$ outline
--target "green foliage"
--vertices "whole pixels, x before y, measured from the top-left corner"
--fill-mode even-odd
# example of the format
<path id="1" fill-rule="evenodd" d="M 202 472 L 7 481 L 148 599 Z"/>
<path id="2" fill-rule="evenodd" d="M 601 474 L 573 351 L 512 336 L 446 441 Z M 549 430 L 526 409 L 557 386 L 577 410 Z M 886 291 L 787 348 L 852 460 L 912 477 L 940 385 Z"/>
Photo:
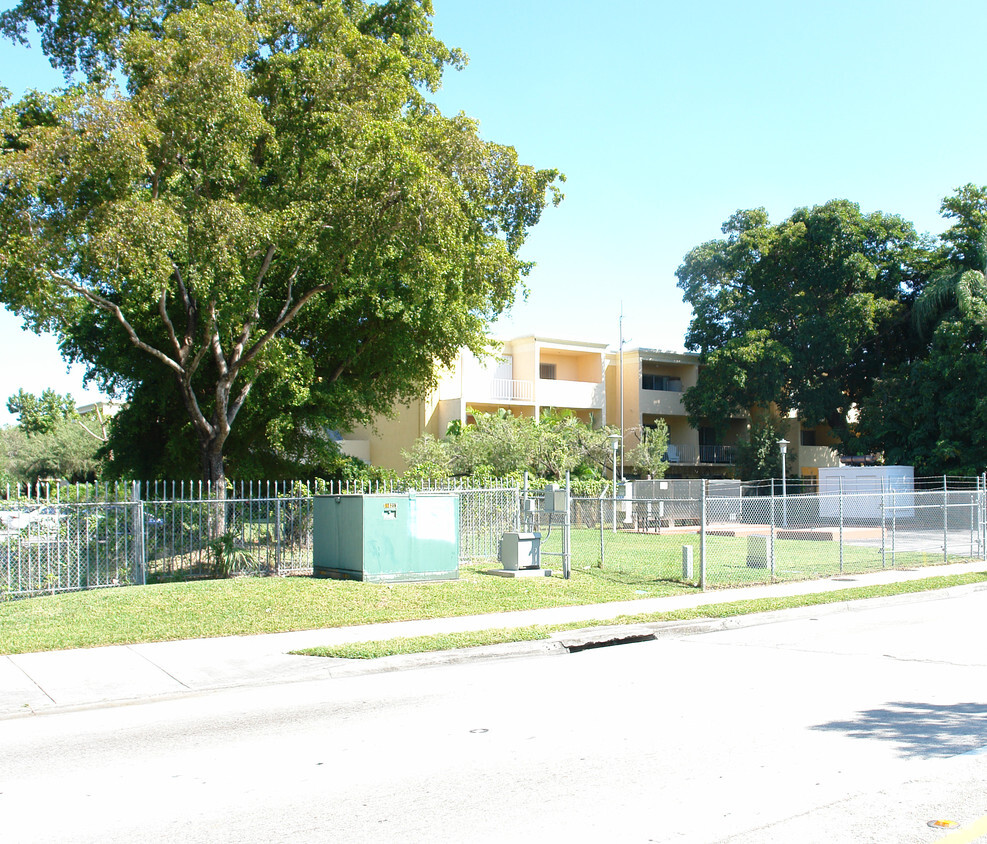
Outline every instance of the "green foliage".
<path id="1" fill-rule="evenodd" d="M 872 381 L 887 363 L 902 359 L 906 351 L 906 297 L 921 278 L 928 258 L 912 226 L 898 217 L 881 213 L 862 214 L 858 206 L 842 199 L 819 206 L 799 209 L 780 225 L 770 225 L 763 209 L 736 212 L 722 227 L 727 239 L 708 242 L 690 251 L 677 272 L 680 287 L 694 312 L 685 345 L 701 353 L 704 365 L 697 385 L 685 394 L 686 407 L 695 425 L 704 419 L 721 428 L 735 411 L 776 405 L 783 415 L 793 408 L 810 424 L 826 421 L 839 433 L 845 432 L 847 412 L 869 392 Z"/>
<path id="2" fill-rule="evenodd" d="M 764 480 L 781 476 L 781 457 L 778 443 L 783 437 L 783 426 L 781 420 L 776 417 L 761 413 L 753 415 L 748 438 L 737 443 L 736 450 L 736 473 L 741 480 Z M 786 460 L 791 460 L 791 452 Z"/>
<path id="3" fill-rule="evenodd" d="M 19 427 L 10 427 L 0 431 L 3 454 L 0 458 L 0 475 L 4 475 L 13 484 L 35 483 L 39 480 L 56 479 L 74 482 L 92 481 L 101 475 L 104 462 L 100 455 L 101 443 L 93 437 L 75 420 L 62 419 L 46 432 L 28 435 Z"/>
<path id="4" fill-rule="evenodd" d="M 928 352 L 925 356 L 888 372 L 862 406 L 859 424 L 863 444 L 869 449 L 883 452 L 885 464 L 914 466 L 916 475 L 975 475 L 987 470 L 987 334 L 981 322 L 968 318 L 942 321 L 934 332 Z"/>
<path id="5" fill-rule="evenodd" d="M 213 564 L 213 576 L 219 578 L 229 578 L 236 572 L 247 572 L 255 565 L 253 555 L 245 548 L 237 543 L 237 537 L 234 531 L 226 531 L 209 544 L 210 554 Z"/>
<path id="6" fill-rule="evenodd" d="M 454 475 L 490 480 L 521 476 L 526 471 L 537 477 L 559 481 L 564 480 L 567 471 L 577 477 L 590 478 L 599 473 L 607 458 L 607 438 L 612 429 L 590 427 L 570 413 L 547 411 L 538 424 L 531 417 L 516 417 L 503 408 L 494 413 L 474 412 L 474 423 L 466 425 L 451 425 L 447 436 L 439 441 L 427 433 L 416 441 L 411 450 L 402 453 L 409 466 L 409 477 L 420 480 L 440 480 Z"/>
<path id="7" fill-rule="evenodd" d="M 985 236 L 987 232 L 987 186 L 968 184 L 955 190 L 953 194 L 943 199 L 940 208 L 940 214 L 952 223 L 941 237 L 943 260 L 946 265 L 961 273 L 969 269 L 982 271 L 987 263 L 985 251 Z"/>
<path id="8" fill-rule="evenodd" d="M 883 454 L 885 463 L 912 465 L 919 475 L 958 474 L 979 474 L 987 468 L 987 354 L 987 188 L 968 184 L 943 200 L 941 211 L 953 223 L 943 235 L 939 253 L 944 259 L 917 296 L 912 313 L 915 355 L 884 373 L 871 396 L 863 402 L 857 428 L 860 446 Z"/>
<path id="9" fill-rule="evenodd" d="M 535 421 L 527 417 L 515 417 L 505 410 L 494 413 L 474 412 L 474 423 L 464 426 L 459 435 L 448 440 L 453 475 L 475 475 L 496 477 L 514 472 L 522 472 L 532 464 L 537 446 L 537 434 Z"/>
<path id="10" fill-rule="evenodd" d="M 408 469 L 404 476 L 406 481 L 416 485 L 421 483 L 439 481 L 449 478 L 452 474 L 452 459 L 449 448 L 442 442 L 435 439 L 431 434 L 425 433 L 415 441 L 410 452 L 402 450 L 402 455 L 408 465 Z"/>
<path id="11" fill-rule="evenodd" d="M 610 452 L 608 437 L 615 429 L 607 427 L 595 428 L 582 422 L 570 411 L 549 410 L 543 413 L 536 432 L 537 446 L 531 468 L 538 476 L 563 481 L 567 472 L 583 479 L 589 479 L 602 473 Z"/>
<path id="12" fill-rule="evenodd" d="M 77 416 L 74 401 L 69 394 L 60 395 L 51 389 L 45 389 L 39 397 L 20 389 L 17 394 L 7 398 L 7 410 L 17 416 L 20 428 L 28 435 L 39 434 L 50 434 L 63 422 Z"/>
<path id="13" fill-rule="evenodd" d="M 0 299 L 34 327 L 55 332 L 67 357 L 84 363 L 99 386 L 132 399 L 112 449 L 125 464 L 141 430 L 153 430 L 159 443 L 143 469 L 159 476 L 161 466 L 187 466 L 193 443 L 196 467 L 207 480 L 222 481 L 228 454 L 241 475 L 322 463 L 330 455 L 314 453 L 322 432 L 366 421 L 433 385 L 436 366 L 448 365 L 461 348 L 484 349 L 486 324 L 509 306 L 529 266 L 517 254 L 548 201 L 558 202 L 560 174 L 521 164 L 513 148 L 485 141 L 467 116 L 445 117 L 423 99 L 438 87 L 445 66 L 461 66 L 464 57 L 433 37 L 428 0 L 292 2 L 177 4 L 46 4 L 23 0 L 0 23 L 15 38 L 29 22 L 39 25 L 48 56 L 65 69 L 80 63 L 91 79 L 60 94 L 33 94 L 0 110 L 5 179 L 0 186 Z M 127 91 L 117 91 L 104 70 L 115 65 Z"/>
<path id="14" fill-rule="evenodd" d="M 611 489 L 611 480 L 601 477 L 595 478 L 571 478 L 572 494 L 573 498 L 599 498 L 602 493 Z"/>
<path id="15" fill-rule="evenodd" d="M 669 465 L 667 455 L 669 440 L 669 432 L 667 422 L 663 419 L 658 419 L 654 426 L 641 428 L 639 434 L 640 439 L 637 445 L 625 452 L 625 460 L 642 474 L 653 479 L 660 479 L 664 477 Z"/>

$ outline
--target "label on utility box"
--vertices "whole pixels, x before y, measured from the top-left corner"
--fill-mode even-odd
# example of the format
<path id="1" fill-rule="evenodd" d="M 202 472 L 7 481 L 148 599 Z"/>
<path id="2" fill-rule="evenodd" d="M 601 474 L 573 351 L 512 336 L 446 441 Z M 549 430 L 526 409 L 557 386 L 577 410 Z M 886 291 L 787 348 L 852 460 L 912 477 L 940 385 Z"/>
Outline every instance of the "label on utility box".
<path id="1" fill-rule="evenodd" d="M 397 503 L 385 503 L 383 509 L 383 518 L 397 520 Z"/>

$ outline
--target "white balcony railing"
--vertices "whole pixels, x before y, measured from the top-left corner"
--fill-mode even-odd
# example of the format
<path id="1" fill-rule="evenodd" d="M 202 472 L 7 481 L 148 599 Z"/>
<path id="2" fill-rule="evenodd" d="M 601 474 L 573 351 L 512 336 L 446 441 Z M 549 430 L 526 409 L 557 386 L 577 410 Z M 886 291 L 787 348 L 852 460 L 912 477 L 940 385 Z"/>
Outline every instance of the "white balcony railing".
<path id="1" fill-rule="evenodd" d="M 492 379 L 489 383 L 487 399 L 491 401 L 502 401 L 533 402 L 533 382 L 529 380 L 507 379 Z M 474 400 L 480 401 L 480 397 Z"/>

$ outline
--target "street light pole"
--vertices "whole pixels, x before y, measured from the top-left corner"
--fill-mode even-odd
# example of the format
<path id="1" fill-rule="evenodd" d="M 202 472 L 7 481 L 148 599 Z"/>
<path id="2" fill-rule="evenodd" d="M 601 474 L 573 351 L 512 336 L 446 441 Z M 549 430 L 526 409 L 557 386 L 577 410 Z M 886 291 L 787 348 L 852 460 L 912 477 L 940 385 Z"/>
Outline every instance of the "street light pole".
<path id="1" fill-rule="evenodd" d="M 622 439 L 621 435 L 617 434 L 612 434 L 607 438 L 610 440 L 612 452 L 612 497 L 613 519 L 613 532 L 616 532 L 617 514 L 616 500 L 617 482 L 617 453 L 618 445 Z"/>
<path id="2" fill-rule="evenodd" d="M 787 501 L 786 478 L 786 457 L 788 444 L 790 442 L 783 438 L 777 442 L 780 448 L 781 460 L 782 495 L 783 505 L 783 527 L 787 527 Z"/>

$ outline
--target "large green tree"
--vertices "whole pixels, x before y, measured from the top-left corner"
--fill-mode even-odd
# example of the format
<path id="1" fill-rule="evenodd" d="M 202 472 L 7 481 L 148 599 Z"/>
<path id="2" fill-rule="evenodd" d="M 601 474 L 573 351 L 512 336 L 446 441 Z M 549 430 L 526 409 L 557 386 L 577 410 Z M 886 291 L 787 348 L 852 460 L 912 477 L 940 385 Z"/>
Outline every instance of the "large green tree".
<path id="1" fill-rule="evenodd" d="M 772 225 L 763 209 L 736 212 L 722 227 L 726 238 L 693 248 L 677 271 L 679 285 L 694 312 L 686 340 L 687 348 L 701 352 L 703 367 L 697 385 L 683 397 L 693 423 L 704 420 L 721 427 L 738 411 L 775 406 L 783 414 L 794 408 L 808 424 L 829 423 L 838 433 L 846 430 L 847 412 L 868 393 L 873 379 L 888 362 L 900 358 L 907 329 L 907 298 L 924 271 L 925 252 L 912 226 L 898 217 L 877 212 L 865 215 L 854 202 L 835 200 L 820 206 L 798 209 L 783 223 Z"/>
<path id="2" fill-rule="evenodd" d="M 912 316 L 914 352 L 908 360 L 887 371 L 870 397 L 863 403 L 857 428 L 862 446 L 884 454 L 887 463 L 913 465 L 921 475 L 977 474 L 987 469 L 987 283 L 987 187 L 967 184 L 942 201 L 941 212 L 950 223 L 936 252 L 943 266 L 923 286 L 913 305 Z"/>
<path id="3" fill-rule="evenodd" d="M 928 476 L 947 474 L 964 475 L 978 474 L 987 469 L 987 335 L 983 323 L 969 317 L 957 316 L 944 320 L 933 330 L 928 349 L 922 356 L 893 370 L 877 382 L 876 388 L 862 405 L 859 425 L 862 446 L 882 453 L 887 464 L 914 466 L 917 475 Z"/>
<path id="4" fill-rule="evenodd" d="M 184 435 L 194 437 L 204 478 L 223 482 L 227 447 L 241 414 L 252 416 L 251 433 L 276 449 L 290 427 L 312 433 L 369 418 L 431 386 L 437 364 L 449 364 L 462 345 L 482 352 L 487 322 L 510 304 L 529 266 L 517 254 L 548 201 L 559 201 L 558 172 L 521 165 L 513 148 L 485 141 L 467 116 L 445 117 L 426 100 L 448 65 L 461 66 L 464 57 L 432 37 L 430 0 L 204 3 L 176 12 L 184 4 L 80 3 L 51 4 L 25 0 L 0 22 L 10 35 L 26 22 L 39 24 L 46 49 L 61 68 L 83 67 L 90 81 L 56 94 L 32 94 L 0 111 L 0 299 L 36 328 L 54 331 L 68 357 L 84 362 L 100 385 L 130 395 L 146 384 L 167 385 L 184 414 Z M 105 70 L 116 65 L 127 92 L 116 91 Z M 160 436 L 182 437 L 182 430 L 164 419 Z"/>

